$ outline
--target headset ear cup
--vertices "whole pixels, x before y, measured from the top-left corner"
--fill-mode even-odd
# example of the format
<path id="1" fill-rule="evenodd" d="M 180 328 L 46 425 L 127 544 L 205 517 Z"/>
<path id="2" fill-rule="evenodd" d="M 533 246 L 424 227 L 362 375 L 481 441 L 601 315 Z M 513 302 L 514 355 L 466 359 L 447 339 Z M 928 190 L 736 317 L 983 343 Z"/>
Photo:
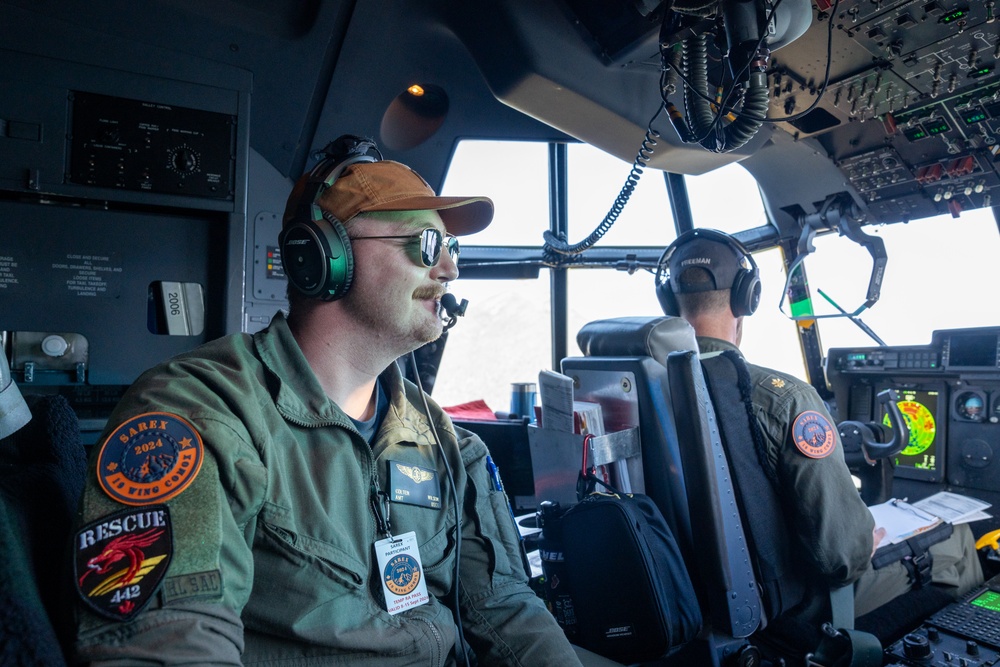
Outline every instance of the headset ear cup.
<path id="1" fill-rule="evenodd" d="M 675 295 L 668 279 L 656 286 L 656 294 L 664 314 L 670 316 L 679 317 L 679 306 Z"/>
<path id="2" fill-rule="evenodd" d="M 339 299 L 346 295 L 353 280 L 353 252 L 347 232 L 339 221 L 324 218 L 320 221 L 298 220 L 289 223 L 279 238 L 284 269 L 289 282 L 305 296 L 330 301 Z"/>
<path id="3" fill-rule="evenodd" d="M 331 301 L 343 298 L 351 287 L 354 267 L 352 247 L 346 230 L 337 218 L 319 206 L 319 200 L 325 190 L 331 188 L 340 176 L 350 166 L 361 163 L 373 163 L 381 160 L 381 153 L 376 157 L 367 152 L 373 149 L 378 152 L 373 142 L 346 135 L 330 145 L 349 139 L 355 142 L 349 154 L 336 159 L 328 154 L 326 159 L 314 168 L 301 192 L 297 193 L 298 202 L 293 216 L 279 235 L 279 241 L 284 269 L 289 282 L 294 288 L 307 297 Z"/>
<path id="4" fill-rule="evenodd" d="M 345 228 L 339 221 L 324 214 L 324 218 L 328 222 L 333 233 L 329 238 L 330 250 L 328 257 L 329 273 L 331 277 L 328 288 L 328 295 L 321 298 L 327 301 L 337 300 L 344 297 L 348 292 L 353 282 L 354 264 L 352 244 Z M 336 254 L 333 253 L 336 247 Z"/>
<path id="5" fill-rule="evenodd" d="M 761 284 L 756 270 L 742 269 L 738 272 L 731 289 L 731 309 L 735 317 L 752 315 L 757 308 L 760 298 Z"/>
<path id="6" fill-rule="evenodd" d="M 762 289 L 761 282 L 757 273 L 758 272 L 753 272 L 753 276 L 751 281 L 751 285 L 748 289 L 748 315 L 753 315 L 758 308 L 760 302 Z"/>

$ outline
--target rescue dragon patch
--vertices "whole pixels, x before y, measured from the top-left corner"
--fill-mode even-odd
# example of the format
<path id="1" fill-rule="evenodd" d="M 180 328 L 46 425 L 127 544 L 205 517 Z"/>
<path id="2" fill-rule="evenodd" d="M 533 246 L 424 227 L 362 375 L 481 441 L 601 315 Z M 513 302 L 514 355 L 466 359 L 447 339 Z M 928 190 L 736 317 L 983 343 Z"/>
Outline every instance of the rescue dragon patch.
<path id="1" fill-rule="evenodd" d="M 141 611 L 152 598 L 165 574 L 171 560 L 173 547 L 169 510 L 164 504 L 124 510 L 101 518 L 82 527 L 74 536 L 74 575 L 77 591 L 84 602 L 100 615 L 119 621 L 127 621 Z"/>

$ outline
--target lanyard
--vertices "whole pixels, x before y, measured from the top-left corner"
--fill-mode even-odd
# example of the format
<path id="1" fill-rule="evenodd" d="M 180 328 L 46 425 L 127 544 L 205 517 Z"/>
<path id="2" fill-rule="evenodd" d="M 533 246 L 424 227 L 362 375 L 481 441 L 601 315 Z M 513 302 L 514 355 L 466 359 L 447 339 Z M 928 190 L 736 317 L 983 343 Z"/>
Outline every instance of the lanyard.
<path id="1" fill-rule="evenodd" d="M 392 537 L 390 530 L 390 508 L 388 496 L 380 490 L 376 479 L 373 478 L 370 489 L 370 504 L 376 523 L 376 528 L 379 534 L 388 538 Z"/>

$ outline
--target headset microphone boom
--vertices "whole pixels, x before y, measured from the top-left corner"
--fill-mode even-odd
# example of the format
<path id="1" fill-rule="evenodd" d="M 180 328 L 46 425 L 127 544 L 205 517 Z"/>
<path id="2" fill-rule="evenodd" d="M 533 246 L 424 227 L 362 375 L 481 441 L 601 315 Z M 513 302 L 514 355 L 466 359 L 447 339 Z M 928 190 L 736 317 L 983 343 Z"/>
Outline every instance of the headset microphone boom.
<path id="1" fill-rule="evenodd" d="M 440 299 L 442 319 L 445 321 L 444 332 L 448 331 L 457 322 L 457 318 L 464 315 L 469 301 L 463 298 L 460 303 L 452 293 L 445 293 Z M 443 317 L 446 313 L 447 318 Z"/>

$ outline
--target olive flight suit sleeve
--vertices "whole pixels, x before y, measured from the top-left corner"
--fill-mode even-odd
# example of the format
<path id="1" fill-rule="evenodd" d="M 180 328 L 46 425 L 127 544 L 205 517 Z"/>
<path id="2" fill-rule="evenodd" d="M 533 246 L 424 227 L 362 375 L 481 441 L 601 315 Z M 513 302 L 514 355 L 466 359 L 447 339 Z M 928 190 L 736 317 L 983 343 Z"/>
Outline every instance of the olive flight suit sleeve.
<path id="1" fill-rule="evenodd" d="M 791 377 L 771 373 L 755 379 L 754 398 L 758 419 L 762 426 L 782 497 L 797 544 L 796 548 L 831 585 L 843 585 L 855 581 L 867 567 L 872 553 L 874 521 L 855 486 L 845 461 L 843 449 L 835 423 L 814 388 Z"/>
<path id="2" fill-rule="evenodd" d="M 157 575 L 155 568 L 145 576 L 163 576 L 152 598 L 138 601 L 145 606 L 137 614 L 124 620 L 115 618 L 117 607 L 110 607 L 111 615 L 96 613 L 90 604 L 78 602 L 77 660 L 95 665 L 152 664 L 175 665 L 195 664 L 240 665 L 244 641 L 240 612 L 248 600 L 253 579 L 253 557 L 249 546 L 266 484 L 263 466 L 248 437 L 246 427 L 230 415 L 211 409 L 217 399 L 195 387 L 183 393 L 161 391 L 170 383 L 160 380 L 128 394 L 109 421 L 109 432 L 138 415 L 155 412 L 181 416 L 199 436 L 203 457 L 194 479 L 178 494 L 145 507 L 166 507 L 172 536 L 169 564 L 164 573 Z M 113 500 L 97 480 L 101 446 L 99 441 L 91 458 L 78 524 L 85 527 L 120 512 L 140 509 Z M 80 595 L 95 592 L 89 588 Z"/>
<path id="3" fill-rule="evenodd" d="M 487 449 L 478 437 L 462 429 L 458 429 L 466 483 L 460 570 L 464 633 L 482 665 L 566 666 L 581 665 L 572 646 L 544 604 L 529 587 L 520 553 L 519 538 L 504 490 L 496 488 L 487 466 Z"/>

